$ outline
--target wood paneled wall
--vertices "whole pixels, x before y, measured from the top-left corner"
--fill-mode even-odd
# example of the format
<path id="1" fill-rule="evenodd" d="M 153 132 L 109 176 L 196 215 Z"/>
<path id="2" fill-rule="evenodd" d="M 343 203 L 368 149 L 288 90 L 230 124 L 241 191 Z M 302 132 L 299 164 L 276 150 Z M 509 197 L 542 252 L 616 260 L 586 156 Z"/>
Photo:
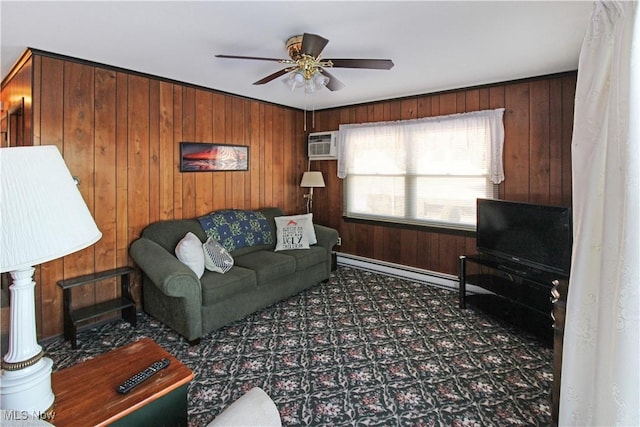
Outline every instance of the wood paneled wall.
<path id="1" fill-rule="evenodd" d="M 89 248 L 61 259 L 41 265 L 35 273 L 38 337 L 49 337 L 62 333 L 62 293 L 56 283 L 62 279 L 126 265 L 135 265 L 128 255 L 129 245 L 149 223 L 160 220 L 190 218 L 221 208 L 257 208 L 276 205 L 288 213 L 302 212 L 304 208 L 303 190 L 298 185 L 307 166 L 304 128 L 302 111 L 245 99 L 200 88 L 85 62 L 35 52 L 25 62 L 17 77 L 3 82 L 2 99 L 23 96 L 30 100 L 27 114 L 32 116 L 33 145 L 56 145 L 60 150 L 72 174 L 80 179 L 80 190 L 103 235 L 100 241 Z M 180 141 L 233 143 L 249 146 L 249 172 L 180 173 L 179 168 L 179 145 Z M 74 289 L 77 307 L 112 298 L 118 291 L 114 281 Z M 134 293 L 136 300 L 140 303 L 140 277 L 135 277 Z"/>
<path id="2" fill-rule="evenodd" d="M 505 107 L 504 123 L 505 129 L 504 162 L 506 179 L 498 188 L 501 199 L 567 206 L 571 206 L 571 164 L 570 149 L 573 124 L 573 110 L 576 80 L 576 72 L 428 95 L 320 111 L 315 114 L 315 131 L 337 130 L 340 124 L 402 120 Z M 343 194 L 341 180 L 337 178 L 337 161 L 313 161 L 311 169 L 323 171 L 327 187 L 314 191 L 314 220 L 338 229 L 342 238 L 342 246 L 336 249 L 341 252 L 425 269 L 457 276 L 457 259 L 460 254 L 475 252 L 475 235 L 471 233 L 458 233 L 442 230 L 413 227 L 392 226 L 373 222 L 345 220 L 342 216 Z"/>
<path id="3" fill-rule="evenodd" d="M 11 84 L 6 87 L 3 86 L 2 93 L 2 137 L 0 140 L 0 147 L 27 145 L 31 145 L 30 137 L 32 129 L 32 119 L 31 114 L 27 114 L 31 109 L 31 86 L 32 70 L 30 58 L 28 55 L 21 58 L 17 63 L 14 69 L 7 78 L 11 80 Z M 29 141 L 25 140 L 29 135 Z"/>
<path id="4" fill-rule="evenodd" d="M 71 172 L 81 180 L 80 190 L 104 236 L 96 245 L 70 256 L 40 266 L 35 274 L 38 336 L 44 338 L 62 334 L 62 294 L 55 282 L 62 279 L 124 265 L 134 265 L 128 254 L 129 245 L 151 221 L 190 218 L 217 209 L 280 206 L 288 213 L 303 212 L 305 203 L 298 182 L 307 165 L 303 112 L 178 83 L 35 51 L 24 60 L 16 73 L 2 83 L 2 101 L 25 97 L 26 125 L 35 145 L 58 145 Z M 505 182 L 500 185 L 500 198 L 563 205 L 571 204 L 571 166 L 570 153 L 576 73 L 567 74 L 320 111 L 315 112 L 315 131 L 336 130 L 340 124 L 407 119 L 505 107 Z M 313 161 L 311 169 L 323 171 L 327 186 L 314 192 L 314 221 L 337 228 L 342 238 L 341 252 L 457 275 L 457 256 L 475 251 L 474 235 L 425 228 L 392 226 L 378 223 L 349 221 L 342 218 L 342 183 L 336 176 L 336 161 Z M 250 149 L 250 170 L 246 172 L 179 173 L 179 141 L 218 142 L 248 145 Z M 75 290 L 78 307 L 112 298 L 117 292 L 116 281 Z M 134 294 L 140 303 L 140 277 L 135 277 Z"/>

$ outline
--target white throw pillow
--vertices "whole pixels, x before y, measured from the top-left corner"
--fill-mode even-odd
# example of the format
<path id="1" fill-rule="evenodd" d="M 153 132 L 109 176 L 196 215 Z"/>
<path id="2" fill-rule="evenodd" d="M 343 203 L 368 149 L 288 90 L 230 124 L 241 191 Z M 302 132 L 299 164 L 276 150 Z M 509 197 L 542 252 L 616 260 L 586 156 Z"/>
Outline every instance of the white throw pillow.
<path id="1" fill-rule="evenodd" d="M 176 256 L 180 261 L 191 269 L 196 274 L 198 278 L 201 278 L 204 272 L 205 265 L 204 256 L 202 249 L 202 243 L 198 237 L 192 232 L 188 232 L 176 246 L 175 251 Z"/>
<path id="2" fill-rule="evenodd" d="M 234 264 L 234 261 L 232 257 L 220 243 L 212 237 L 209 237 L 207 241 L 201 246 L 201 251 L 204 256 L 204 264 L 207 269 L 211 271 L 224 274 L 232 268 Z"/>
<path id="3" fill-rule="evenodd" d="M 317 244 L 317 239 L 315 231 L 313 224 L 313 216 L 312 212 L 307 214 L 304 214 L 288 216 L 281 218 L 287 218 L 295 220 L 302 219 L 309 219 L 305 223 L 305 229 L 304 229 L 309 245 Z"/>
<path id="4" fill-rule="evenodd" d="M 309 241 L 307 235 L 309 217 L 299 218 L 283 216 L 281 217 L 274 217 L 277 229 L 277 243 L 275 251 L 298 249 L 309 249 Z"/>

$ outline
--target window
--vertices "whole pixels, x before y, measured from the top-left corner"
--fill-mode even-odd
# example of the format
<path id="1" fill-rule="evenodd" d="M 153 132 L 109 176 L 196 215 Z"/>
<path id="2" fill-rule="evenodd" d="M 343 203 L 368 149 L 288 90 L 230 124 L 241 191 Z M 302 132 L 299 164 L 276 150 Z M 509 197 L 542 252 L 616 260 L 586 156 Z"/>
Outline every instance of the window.
<path id="1" fill-rule="evenodd" d="M 345 216 L 349 217 L 468 230 L 476 230 L 476 198 L 494 198 L 497 194 L 497 184 L 504 179 L 502 168 L 502 151 L 504 132 L 502 120 L 504 109 L 492 110 L 405 121 L 340 126 L 339 141 L 338 176 L 345 179 Z"/>

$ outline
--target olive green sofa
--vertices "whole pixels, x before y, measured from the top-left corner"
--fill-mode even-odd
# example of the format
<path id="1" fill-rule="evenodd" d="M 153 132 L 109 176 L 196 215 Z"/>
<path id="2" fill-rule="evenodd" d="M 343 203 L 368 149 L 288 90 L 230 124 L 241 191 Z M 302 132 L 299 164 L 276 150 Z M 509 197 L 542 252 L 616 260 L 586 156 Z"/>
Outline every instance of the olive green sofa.
<path id="1" fill-rule="evenodd" d="M 181 334 L 193 345 L 202 337 L 212 331 L 330 278 L 332 263 L 332 250 L 338 239 L 338 232 L 334 229 L 314 224 L 317 242 L 306 249 L 275 251 L 276 227 L 274 218 L 284 215 L 279 208 L 266 208 L 258 210 L 265 216 L 273 234 L 274 243 L 243 247 L 230 253 L 234 260 L 233 268 L 223 274 L 206 270 L 200 280 L 194 272 L 177 258 L 174 252 L 176 246 L 187 232 L 192 232 L 203 242 L 207 241 L 207 236 L 198 219 L 170 220 L 152 223 L 143 230 L 140 238 L 133 242 L 130 248 L 130 255 L 142 271 L 143 310 Z"/>

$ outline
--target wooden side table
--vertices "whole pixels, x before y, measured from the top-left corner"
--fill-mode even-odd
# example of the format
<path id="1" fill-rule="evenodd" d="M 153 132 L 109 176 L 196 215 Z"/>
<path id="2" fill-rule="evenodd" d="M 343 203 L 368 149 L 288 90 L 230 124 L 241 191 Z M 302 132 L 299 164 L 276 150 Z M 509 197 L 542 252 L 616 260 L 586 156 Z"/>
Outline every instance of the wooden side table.
<path id="1" fill-rule="evenodd" d="M 71 426 L 121 426 L 125 425 L 187 426 L 187 387 L 193 376 L 192 371 L 148 337 L 140 340 L 52 374 L 52 387 L 55 397 L 52 422 L 58 427 Z M 136 387 L 126 394 L 121 394 L 116 391 L 117 386 L 138 372 L 143 370 L 156 361 L 163 358 L 169 358 L 170 365 Z"/>
<path id="2" fill-rule="evenodd" d="M 72 348 L 77 348 L 77 335 L 78 327 L 83 324 L 102 315 L 117 311 L 121 311 L 121 315 L 123 319 L 129 322 L 132 326 L 136 327 L 136 308 L 130 290 L 130 276 L 134 269 L 130 267 L 122 267 L 105 271 L 64 280 L 57 282 L 63 290 L 64 328 L 64 338 L 71 341 Z M 102 281 L 115 277 L 121 277 L 121 297 L 115 299 L 100 303 L 94 305 L 73 310 L 72 307 L 72 292 L 73 288 Z"/>

